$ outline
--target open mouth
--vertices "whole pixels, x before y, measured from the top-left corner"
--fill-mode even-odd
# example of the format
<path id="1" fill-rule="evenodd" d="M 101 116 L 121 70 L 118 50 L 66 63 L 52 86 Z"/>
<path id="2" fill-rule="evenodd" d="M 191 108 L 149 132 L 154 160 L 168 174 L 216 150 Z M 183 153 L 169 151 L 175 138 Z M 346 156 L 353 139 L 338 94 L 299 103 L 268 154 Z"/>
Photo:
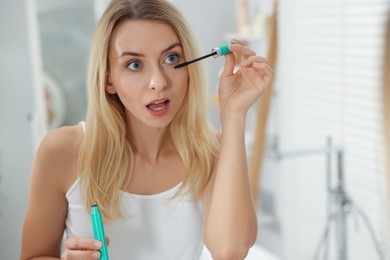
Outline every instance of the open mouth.
<path id="1" fill-rule="evenodd" d="M 162 100 L 151 103 L 145 106 L 149 109 L 155 111 L 160 111 L 166 109 L 168 104 L 170 103 L 170 100 L 166 99 L 164 100 Z"/>

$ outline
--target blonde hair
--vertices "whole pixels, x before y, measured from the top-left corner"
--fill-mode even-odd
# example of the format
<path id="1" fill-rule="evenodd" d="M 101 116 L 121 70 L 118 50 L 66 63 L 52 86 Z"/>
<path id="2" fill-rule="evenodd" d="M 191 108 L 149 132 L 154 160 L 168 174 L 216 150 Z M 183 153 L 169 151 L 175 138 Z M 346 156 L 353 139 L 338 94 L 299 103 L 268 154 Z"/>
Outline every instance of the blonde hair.
<path id="1" fill-rule="evenodd" d="M 108 55 L 110 38 L 115 27 L 123 20 L 155 20 L 164 22 L 171 26 L 178 36 L 182 45 L 185 59 L 190 60 L 199 56 L 195 41 L 189 28 L 179 11 L 171 4 L 164 0 L 113 0 L 106 10 L 98 24 L 93 41 L 88 77 L 88 106 L 86 122 L 86 132 L 81 152 L 79 169 L 81 187 L 84 197 L 85 205 L 89 211 L 92 204 L 98 204 L 105 219 L 110 220 L 123 217 L 119 202 L 120 192 L 131 179 L 133 166 L 133 155 L 131 147 L 126 138 L 126 127 L 124 118 L 124 108 L 117 95 L 109 95 L 105 90 L 107 76 L 110 69 Z M 207 103 L 206 96 L 206 87 L 204 69 L 200 63 L 195 63 L 188 67 L 189 79 L 187 93 L 182 105 L 169 127 L 170 135 L 185 167 L 185 176 L 179 192 L 190 192 L 194 200 L 198 200 L 209 180 L 218 147 L 218 143 L 215 135 L 209 126 L 206 114 Z"/>

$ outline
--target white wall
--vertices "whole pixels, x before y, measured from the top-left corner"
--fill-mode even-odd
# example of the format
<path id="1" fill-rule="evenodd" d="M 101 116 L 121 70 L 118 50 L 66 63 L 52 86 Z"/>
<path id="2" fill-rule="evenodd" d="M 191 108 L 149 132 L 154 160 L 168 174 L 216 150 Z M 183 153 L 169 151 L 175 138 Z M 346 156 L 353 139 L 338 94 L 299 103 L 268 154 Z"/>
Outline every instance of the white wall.
<path id="1" fill-rule="evenodd" d="M 32 115 L 33 99 L 33 92 L 29 50 L 27 34 L 26 5 L 24 0 L 2 0 L 0 11 L 0 79 L 1 83 L 0 92 L 0 212 L 0 259 L 19 259 L 21 233 L 27 199 L 28 175 L 32 159 L 32 143 L 31 124 L 29 119 Z"/>

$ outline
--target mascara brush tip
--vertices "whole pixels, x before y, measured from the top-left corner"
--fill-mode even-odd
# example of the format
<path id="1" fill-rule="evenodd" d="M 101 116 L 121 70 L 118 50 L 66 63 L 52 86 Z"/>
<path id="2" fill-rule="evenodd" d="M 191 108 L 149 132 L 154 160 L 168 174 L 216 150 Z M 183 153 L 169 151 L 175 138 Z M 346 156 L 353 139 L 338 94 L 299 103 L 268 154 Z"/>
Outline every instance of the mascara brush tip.
<path id="1" fill-rule="evenodd" d="M 178 69 L 183 67 L 189 64 L 187 63 L 181 63 L 183 64 L 179 64 L 175 66 L 174 65 L 174 69 Z"/>
<path id="2" fill-rule="evenodd" d="M 206 55 L 195 59 L 193 60 L 182 63 L 175 66 L 174 65 L 174 69 L 176 69 L 186 66 L 190 64 L 201 60 L 207 58 L 211 56 L 213 56 L 217 53 L 216 52 L 212 52 L 212 53 Z"/>

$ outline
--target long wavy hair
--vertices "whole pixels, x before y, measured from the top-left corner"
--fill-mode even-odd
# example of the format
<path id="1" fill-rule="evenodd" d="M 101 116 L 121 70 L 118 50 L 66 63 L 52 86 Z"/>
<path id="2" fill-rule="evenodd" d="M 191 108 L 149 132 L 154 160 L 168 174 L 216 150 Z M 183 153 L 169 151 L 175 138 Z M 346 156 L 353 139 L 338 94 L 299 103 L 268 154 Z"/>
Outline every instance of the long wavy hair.
<path id="1" fill-rule="evenodd" d="M 189 27 L 181 14 L 172 4 L 164 0 L 113 0 L 104 13 L 97 26 L 92 45 L 88 75 L 88 107 L 86 121 L 86 130 L 79 163 L 80 186 L 83 194 L 86 208 L 90 210 L 91 205 L 98 204 L 105 219 L 110 220 L 124 217 L 120 205 L 120 192 L 132 179 L 132 171 L 134 162 L 132 149 L 129 142 L 126 138 L 126 129 L 124 111 L 124 107 L 118 96 L 109 94 L 105 92 L 106 81 L 110 68 L 108 56 L 109 44 L 114 29 L 122 20 L 144 20 L 161 21 L 171 26 L 178 36 L 182 45 L 185 59 L 190 60 L 199 56 L 197 45 Z M 194 200 L 199 199 L 209 180 L 217 150 L 219 149 L 215 134 L 209 126 L 206 112 L 207 104 L 205 74 L 203 66 L 199 62 L 187 67 L 189 75 L 188 89 L 181 107 L 169 126 L 169 130 L 173 143 L 183 162 L 185 169 L 185 176 L 178 193 L 190 193 Z"/>

